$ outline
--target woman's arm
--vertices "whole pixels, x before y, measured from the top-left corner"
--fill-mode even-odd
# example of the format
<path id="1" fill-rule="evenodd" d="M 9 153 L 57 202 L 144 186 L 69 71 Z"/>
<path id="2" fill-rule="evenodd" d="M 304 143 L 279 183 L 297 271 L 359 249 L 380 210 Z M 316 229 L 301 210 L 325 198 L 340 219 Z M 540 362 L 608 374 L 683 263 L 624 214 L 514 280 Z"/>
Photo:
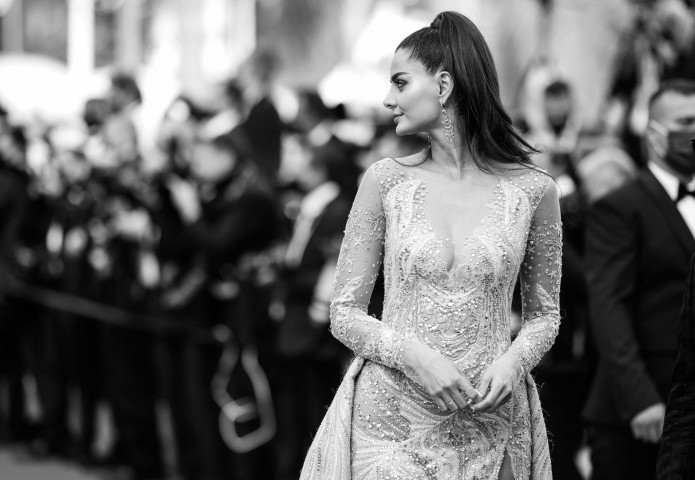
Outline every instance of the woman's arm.
<path id="1" fill-rule="evenodd" d="M 552 345 L 558 331 L 560 322 L 559 299 L 562 261 L 562 230 L 560 214 L 558 189 L 551 179 L 544 194 L 535 210 L 528 236 L 525 257 L 521 266 L 520 278 L 522 305 L 522 326 L 517 336 L 506 353 L 494 362 L 482 377 L 479 389 L 485 400 L 474 407 L 483 412 L 493 410 L 506 401 L 518 383 L 540 360 Z"/>
<path id="2" fill-rule="evenodd" d="M 347 222 L 338 260 L 330 310 L 331 328 L 333 335 L 358 355 L 403 371 L 403 335 L 394 331 L 386 324 L 367 314 L 367 309 L 381 263 L 383 259 L 385 228 L 385 219 L 378 181 L 372 167 L 366 171 L 352 206 Z"/>
<path id="3" fill-rule="evenodd" d="M 522 303 L 522 327 L 507 353 L 501 357 L 516 368 L 517 381 L 532 370 L 552 345 L 558 331 L 560 323 L 559 297 L 562 266 L 562 228 L 559 204 L 559 194 L 555 183 L 551 179 L 535 211 L 527 241 L 526 254 L 520 270 L 520 279 Z"/>

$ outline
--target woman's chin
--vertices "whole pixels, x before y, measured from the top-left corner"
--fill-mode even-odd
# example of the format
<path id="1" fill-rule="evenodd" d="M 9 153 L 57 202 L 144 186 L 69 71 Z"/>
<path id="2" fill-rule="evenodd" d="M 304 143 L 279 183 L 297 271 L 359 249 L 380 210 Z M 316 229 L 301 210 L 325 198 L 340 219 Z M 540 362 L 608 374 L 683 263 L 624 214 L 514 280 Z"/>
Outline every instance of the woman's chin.
<path id="1" fill-rule="evenodd" d="M 395 132 L 398 136 L 405 136 L 414 134 L 415 132 L 410 129 L 406 126 L 399 123 L 399 124 L 396 125 Z"/>

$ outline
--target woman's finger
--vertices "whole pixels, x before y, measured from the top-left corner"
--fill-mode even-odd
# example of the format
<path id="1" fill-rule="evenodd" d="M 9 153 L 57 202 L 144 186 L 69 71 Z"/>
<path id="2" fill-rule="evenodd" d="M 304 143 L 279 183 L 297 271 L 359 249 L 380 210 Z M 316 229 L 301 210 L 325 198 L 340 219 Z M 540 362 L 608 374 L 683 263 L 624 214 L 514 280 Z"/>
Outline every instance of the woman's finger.
<path id="1" fill-rule="evenodd" d="M 481 402 L 472 405 L 472 409 L 479 412 L 488 413 L 493 410 L 493 407 L 496 403 L 499 396 L 501 392 L 501 387 L 498 383 L 493 382 L 490 389 L 488 393 Z"/>
<path id="2" fill-rule="evenodd" d="M 454 411 L 458 410 L 459 407 L 451 396 L 447 391 L 442 391 L 439 395 L 439 396 L 446 406 L 446 409 L 453 412 Z"/>
<path id="3" fill-rule="evenodd" d="M 436 396 L 433 399 L 437 406 L 439 410 L 439 411 L 443 412 L 448 410 L 448 409 L 444 401 L 440 397 Z"/>
<path id="4" fill-rule="evenodd" d="M 479 393 L 481 398 L 477 401 L 479 401 L 486 397 L 488 393 L 492 379 L 491 375 L 486 372 L 482 377 L 479 385 L 478 386 L 477 393 Z M 475 401 L 474 399 L 474 403 L 478 403 Z"/>
<path id="5" fill-rule="evenodd" d="M 468 403 L 466 399 L 461 393 L 456 386 L 449 388 L 448 392 L 451 397 L 456 404 L 459 409 L 463 409 L 468 408 Z"/>
<path id="6" fill-rule="evenodd" d="M 458 382 L 459 389 L 465 397 L 466 403 L 470 405 L 472 403 L 476 403 L 482 400 L 482 396 L 470 383 L 466 377 L 462 374 Z M 468 401 L 470 398 L 470 403 Z"/>
<path id="7" fill-rule="evenodd" d="M 493 411 L 497 409 L 504 404 L 510 399 L 511 395 L 509 392 L 508 394 L 503 386 L 495 401 L 492 407 L 491 406 L 491 411 Z"/>

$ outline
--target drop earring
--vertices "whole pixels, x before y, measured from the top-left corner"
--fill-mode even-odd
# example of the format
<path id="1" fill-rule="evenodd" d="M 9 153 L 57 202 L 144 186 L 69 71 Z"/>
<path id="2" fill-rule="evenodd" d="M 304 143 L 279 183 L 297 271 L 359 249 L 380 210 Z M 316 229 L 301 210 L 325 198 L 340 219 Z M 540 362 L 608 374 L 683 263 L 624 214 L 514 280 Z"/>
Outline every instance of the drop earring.
<path id="1" fill-rule="evenodd" d="M 440 104 L 442 108 L 442 125 L 444 129 L 444 133 L 447 139 L 453 143 L 455 138 L 453 125 L 450 117 L 446 108 L 445 108 L 443 100 L 440 99 Z"/>

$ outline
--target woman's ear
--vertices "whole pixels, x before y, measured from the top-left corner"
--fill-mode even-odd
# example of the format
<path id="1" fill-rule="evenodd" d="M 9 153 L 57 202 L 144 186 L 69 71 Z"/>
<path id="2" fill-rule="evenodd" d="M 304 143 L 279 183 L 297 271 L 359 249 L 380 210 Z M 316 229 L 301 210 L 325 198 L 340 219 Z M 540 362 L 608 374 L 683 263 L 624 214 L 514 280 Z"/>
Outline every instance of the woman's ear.
<path id="1" fill-rule="evenodd" d="M 440 71 L 438 74 L 439 94 L 440 102 L 446 105 L 449 98 L 453 90 L 453 79 L 449 72 L 445 71 Z"/>

